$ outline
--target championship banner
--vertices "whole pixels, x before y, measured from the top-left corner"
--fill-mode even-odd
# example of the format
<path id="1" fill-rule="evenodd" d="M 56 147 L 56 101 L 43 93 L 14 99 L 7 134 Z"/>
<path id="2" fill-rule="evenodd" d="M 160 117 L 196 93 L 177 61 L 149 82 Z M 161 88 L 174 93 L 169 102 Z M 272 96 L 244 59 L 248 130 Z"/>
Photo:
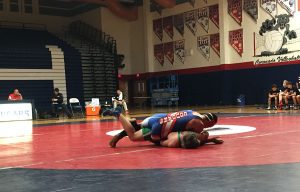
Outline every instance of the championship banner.
<path id="1" fill-rule="evenodd" d="M 198 49 L 204 57 L 208 60 L 209 60 L 210 56 L 210 37 L 208 36 L 201 36 L 197 37 L 197 47 Z"/>
<path id="2" fill-rule="evenodd" d="M 192 11 L 187 12 L 184 14 L 185 20 L 185 24 L 193 34 L 194 35 L 195 35 L 197 30 L 196 26 L 197 18 L 196 19 L 197 15 L 196 10 L 192 10 Z"/>
<path id="3" fill-rule="evenodd" d="M 179 60 L 183 63 L 184 63 L 185 57 L 185 40 L 180 40 L 173 42 L 175 43 L 174 48 L 175 46 L 175 54 Z"/>
<path id="4" fill-rule="evenodd" d="M 173 30 L 173 16 L 168 16 L 170 17 L 164 17 L 163 20 L 163 28 L 164 30 L 172 40 L 173 38 L 174 33 Z"/>
<path id="5" fill-rule="evenodd" d="M 209 27 L 209 8 L 207 7 L 202 7 L 204 8 L 200 8 L 198 11 L 198 22 L 203 29 L 208 33 Z"/>
<path id="6" fill-rule="evenodd" d="M 219 57 L 220 55 L 220 37 L 219 33 L 215 34 L 211 34 L 210 37 L 210 45 L 211 47 Z"/>
<path id="7" fill-rule="evenodd" d="M 157 37 L 162 41 L 163 35 L 163 25 L 161 17 L 160 19 L 153 20 L 153 30 Z"/>
<path id="8" fill-rule="evenodd" d="M 165 43 L 164 46 L 164 54 L 165 56 L 172 65 L 174 62 L 174 42 L 167 42 L 169 43 Z"/>
<path id="9" fill-rule="evenodd" d="M 164 48 L 163 44 L 156 44 L 158 45 L 154 45 L 154 55 L 158 62 L 162 65 L 164 64 Z"/>
<path id="10" fill-rule="evenodd" d="M 271 15 L 274 19 L 277 13 L 277 1 L 275 0 L 260 0 L 260 5 L 262 8 L 263 9 L 270 15 Z"/>
<path id="11" fill-rule="evenodd" d="M 243 50 L 243 29 L 239 29 L 237 30 L 229 31 L 229 42 L 231 46 L 235 49 L 240 56 L 242 56 Z"/>
<path id="12" fill-rule="evenodd" d="M 173 16 L 174 20 L 174 25 L 175 29 L 181 34 L 182 37 L 184 34 L 184 17 L 183 13 L 181 14 L 175 15 Z"/>
<path id="13" fill-rule="evenodd" d="M 296 10 L 296 4 L 295 0 L 278 0 L 278 2 L 290 15 L 294 15 L 294 14 Z"/>
<path id="14" fill-rule="evenodd" d="M 161 15 L 162 11 L 163 8 L 157 3 L 153 0 L 151 0 L 150 3 L 150 9 L 151 11 L 155 11 Z"/>
<path id="15" fill-rule="evenodd" d="M 194 7 L 195 3 L 195 0 L 188 0 L 190 4 Z"/>
<path id="16" fill-rule="evenodd" d="M 209 7 L 209 17 L 212 22 L 217 26 L 218 29 L 219 27 L 219 8 L 218 4 L 210 6 Z"/>
<path id="17" fill-rule="evenodd" d="M 228 12 L 231 17 L 240 25 L 241 25 L 242 21 L 242 0 L 228 0 Z"/>
<path id="18" fill-rule="evenodd" d="M 244 0 L 243 3 L 243 8 L 246 13 L 256 22 L 258 18 L 258 4 L 257 0 Z"/>

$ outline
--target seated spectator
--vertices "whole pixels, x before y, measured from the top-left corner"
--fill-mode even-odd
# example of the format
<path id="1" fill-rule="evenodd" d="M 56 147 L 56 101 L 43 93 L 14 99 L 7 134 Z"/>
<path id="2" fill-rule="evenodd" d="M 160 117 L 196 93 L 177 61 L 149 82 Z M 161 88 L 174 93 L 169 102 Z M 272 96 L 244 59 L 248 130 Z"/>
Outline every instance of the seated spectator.
<path id="1" fill-rule="evenodd" d="M 293 90 L 295 94 L 297 105 L 296 107 L 295 105 L 295 109 L 299 109 L 300 101 L 300 92 L 298 88 L 297 89 L 297 85 L 294 85 L 293 88 Z"/>
<path id="2" fill-rule="evenodd" d="M 18 89 L 14 89 L 13 93 L 10 94 L 8 98 L 9 101 L 18 101 L 23 100 L 23 98 L 21 94 Z"/>
<path id="3" fill-rule="evenodd" d="M 271 104 L 273 100 L 275 104 L 274 109 L 277 109 L 278 103 L 279 91 L 276 84 L 273 84 L 269 92 L 268 97 L 268 108 L 266 109 L 270 110 L 271 108 Z"/>
<path id="4" fill-rule="evenodd" d="M 284 109 L 289 109 L 289 100 L 291 99 L 293 100 L 294 108 L 294 109 L 298 109 L 297 108 L 296 93 L 291 82 L 288 82 L 287 85 L 287 87 L 285 91 L 285 98 L 286 108 Z"/>
<path id="5" fill-rule="evenodd" d="M 287 88 L 287 85 L 288 81 L 286 80 L 283 81 L 283 85 L 280 89 L 279 98 L 279 109 L 282 109 L 283 104 L 283 100 L 285 100 L 285 98 L 286 92 L 285 92 Z"/>
<path id="6" fill-rule="evenodd" d="M 67 118 L 71 118 L 72 116 L 72 115 L 65 104 L 63 102 L 63 95 L 64 94 L 60 93 L 58 88 L 55 88 L 54 91 L 52 98 L 52 112 L 57 118 L 58 116 L 58 108 L 61 107 L 63 112 L 69 117 Z"/>
<path id="7" fill-rule="evenodd" d="M 115 107 L 116 109 L 117 105 L 121 105 L 123 106 L 125 111 L 126 111 L 126 114 L 130 113 L 128 111 L 128 110 L 126 102 L 123 96 L 123 92 L 122 94 L 121 90 L 117 90 L 117 96 L 112 98 L 113 104 L 114 109 Z"/>

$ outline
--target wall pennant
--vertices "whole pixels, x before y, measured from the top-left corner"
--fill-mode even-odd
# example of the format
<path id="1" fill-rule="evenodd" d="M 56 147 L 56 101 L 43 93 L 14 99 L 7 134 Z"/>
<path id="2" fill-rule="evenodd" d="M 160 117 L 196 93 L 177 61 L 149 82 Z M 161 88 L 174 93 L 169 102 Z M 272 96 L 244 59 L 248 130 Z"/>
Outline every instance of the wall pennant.
<path id="1" fill-rule="evenodd" d="M 197 37 L 197 47 L 198 49 L 205 58 L 205 59 L 209 60 L 210 56 L 210 37 L 208 36 L 201 36 Z"/>
<path id="2" fill-rule="evenodd" d="M 271 15 L 274 19 L 277 14 L 277 1 L 275 0 L 260 0 L 260 5 L 262 8 L 263 9 L 270 15 Z"/>
<path id="3" fill-rule="evenodd" d="M 182 37 L 184 34 L 184 15 L 182 12 L 181 14 L 175 15 L 174 16 L 174 26 L 175 28 L 180 34 Z"/>
<path id="4" fill-rule="evenodd" d="M 280 4 L 290 15 L 294 15 L 294 14 L 296 10 L 296 1 L 294 0 L 278 0 L 278 4 Z"/>
<path id="5" fill-rule="evenodd" d="M 208 33 L 209 27 L 209 8 L 207 7 L 203 7 L 204 8 L 200 8 L 198 11 L 198 22 L 203 29 Z"/>
<path id="6" fill-rule="evenodd" d="M 219 27 L 219 8 L 218 4 L 210 6 L 209 7 L 209 17 L 212 22 L 217 26 L 218 29 Z"/>
<path id="7" fill-rule="evenodd" d="M 177 40 L 179 41 L 175 41 L 175 46 L 174 44 L 175 50 L 175 54 L 179 60 L 183 63 L 184 63 L 185 57 L 185 40 Z"/>
<path id="8" fill-rule="evenodd" d="M 162 10 L 163 8 L 157 3 L 153 0 L 151 0 L 150 3 L 150 10 L 151 10 L 155 11 L 161 15 L 162 14 Z"/>
<path id="9" fill-rule="evenodd" d="M 162 41 L 163 37 L 163 25 L 161 17 L 160 19 L 153 20 L 153 30 L 157 37 Z"/>
<path id="10" fill-rule="evenodd" d="M 229 41 L 230 45 L 234 48 L 239 55 L 242 56 L 243 50 L 243 29 L 239 29 L 237 30 L 229 31 Z"/>
<path id="11" fill-rule="evenodd" d="M 195 0 L 188 0 L 188 1 L 192 6 L 193 8 L 195 4 Z"/>
<path id="12" fill-rule="evenodd" d="M 173 30 L 173 25 L 174 27 L 173 22 L 173 16 L 169 16 L 164 18 L 163 19 L 163 28 L 164 30 L 168 35 L 172 40 L 173 38 L 174 33 Z"/>
<path id="13" fill-rule="evenodd" d="M 258 4 L 257 0 L 244 0 L 243 3 L 243 8 L 246 13 L 256 22 L 258 18 Z"/>
<path id="14" fill-rule="evenodd" d="M 211 34 L 210 37 L 210 45 L 211 47 L 220 58 L 220 37 L 219 33 L 216 34 Z"/>
<path id="15" fill-rule="evenodd" d="M 174 42 L 167 42 L 169 43 L 165 43 L 164 46 L 164 54 L 165 56 L 172 65 L 174 62 Z"/>
<path id="16" fill-rule="evenodd" d="M 241 25 L 242 21 L 242 0 L 228 0 L 228 12 L 231 17 L 240 25 Z"/>
<path id="17" fill-rule="evenodd" d="M 158 45 L 154 45 L 154 55 L 156 60 L 162 65 L 164 64 L 164 45 L 162 44 L 156 44 Z"/>
<path id="18" fill-rule="evenodd" d="M 184 14 L 185 20 L 185 24 L 189 30 L 194 34 L 192 35 L 195 35 L 197 30 L 196 24 L 197 20 L 197 14 L 196 10 L 192 10 L 192 11 L 187 12 Z"/>

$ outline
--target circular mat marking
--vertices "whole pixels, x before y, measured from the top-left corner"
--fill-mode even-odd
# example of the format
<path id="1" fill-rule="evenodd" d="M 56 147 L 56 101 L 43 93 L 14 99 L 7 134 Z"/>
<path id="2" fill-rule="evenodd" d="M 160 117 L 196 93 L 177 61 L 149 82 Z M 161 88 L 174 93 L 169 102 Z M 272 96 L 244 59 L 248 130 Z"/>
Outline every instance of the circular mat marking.
<path id="1" fill-rule="evenodd" d="M 210 128 L 205 129 L 208 131 L 211 136 L 217 136 L 226 135 L 237 134 L 241 133 L 250 132 L 256 130 L 256 128 L 254 127 L 249 126 L 235 125 L 215 125 L 215 126 L 211 128 Z M 121 132 L 124 129 L 118 129 L 120 130 L 115 130 L 107 132 L 106 135 L 113 136 L 114 136 Z"/>

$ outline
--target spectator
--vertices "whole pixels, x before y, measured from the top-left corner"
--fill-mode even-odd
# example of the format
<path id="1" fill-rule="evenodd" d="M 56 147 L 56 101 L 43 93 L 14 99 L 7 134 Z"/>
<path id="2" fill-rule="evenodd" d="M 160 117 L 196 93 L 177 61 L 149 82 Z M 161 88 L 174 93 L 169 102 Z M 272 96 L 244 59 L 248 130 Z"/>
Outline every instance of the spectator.
<path id="1" fill-rule="evenodd" d="M 114 109 L 115 107 L 116 109 L 117 105 L 121 105 L 123 106 L 125 111 L 126 111 L 126 115 L 127 114 L 129 113 L 126 102 L 123 96 L 123 92 L 122 94 L 121 90 L 117 90 L 117 96 L 112 98 L 113 104 Z"/>
<path id="2" fill-rule="evenodd" d="M 283 100 L 285 100 L 285 98 L 287 86 L 288 81 L 286 79 L 285 81 L 284 79 L 282 88 L 280 88 L 279 99 L 279 109 L 282 109 L 283 104 Z"/>
<path id="3" fill-rule="evenodd" d="M 23 98 L 21 94 L 18 89 L 14 89 L 13 93 L 9 94 L 8 100 L 11 101 L 18 101 L 23 100 Z"/>
<path id="4" fill-rule="evenodd" d="M 269 92 L 268 97 L 268 108 L 266 109 L 270 110 L 271 108 L 271 104 L 273 100 L 275 104 L 274 109 L 277 109 L 278 103 L 279 91 L 276 84 L 273 84 Z"/>
<path id="5" fill-rule="evenodd" d="M 285 92 L 285 98 L 286 108 L 284 109 L 289 109 L 288 103 L 289 105 L 289 99 L 292 99 L 293 100 L 294 108 L 295 109 L 297 109 L 296 93 L 291 82 L 288 82 L 287 84 L 287 88 Z"/>
<path id="6" fill-rule="evenodd" d="M 58 116 L 58 109 L 61 108 L 63 112 L 67 114 L 68 118 L 71 118 L 72 116 L 72 115 L 65 104 L 64 105 L 63 98 L 63 94 L 59 92 L 59 89 L 57 88 L 55 88 L 54 91 L 52 98 L 52 112 L 57 118 Z"/>

